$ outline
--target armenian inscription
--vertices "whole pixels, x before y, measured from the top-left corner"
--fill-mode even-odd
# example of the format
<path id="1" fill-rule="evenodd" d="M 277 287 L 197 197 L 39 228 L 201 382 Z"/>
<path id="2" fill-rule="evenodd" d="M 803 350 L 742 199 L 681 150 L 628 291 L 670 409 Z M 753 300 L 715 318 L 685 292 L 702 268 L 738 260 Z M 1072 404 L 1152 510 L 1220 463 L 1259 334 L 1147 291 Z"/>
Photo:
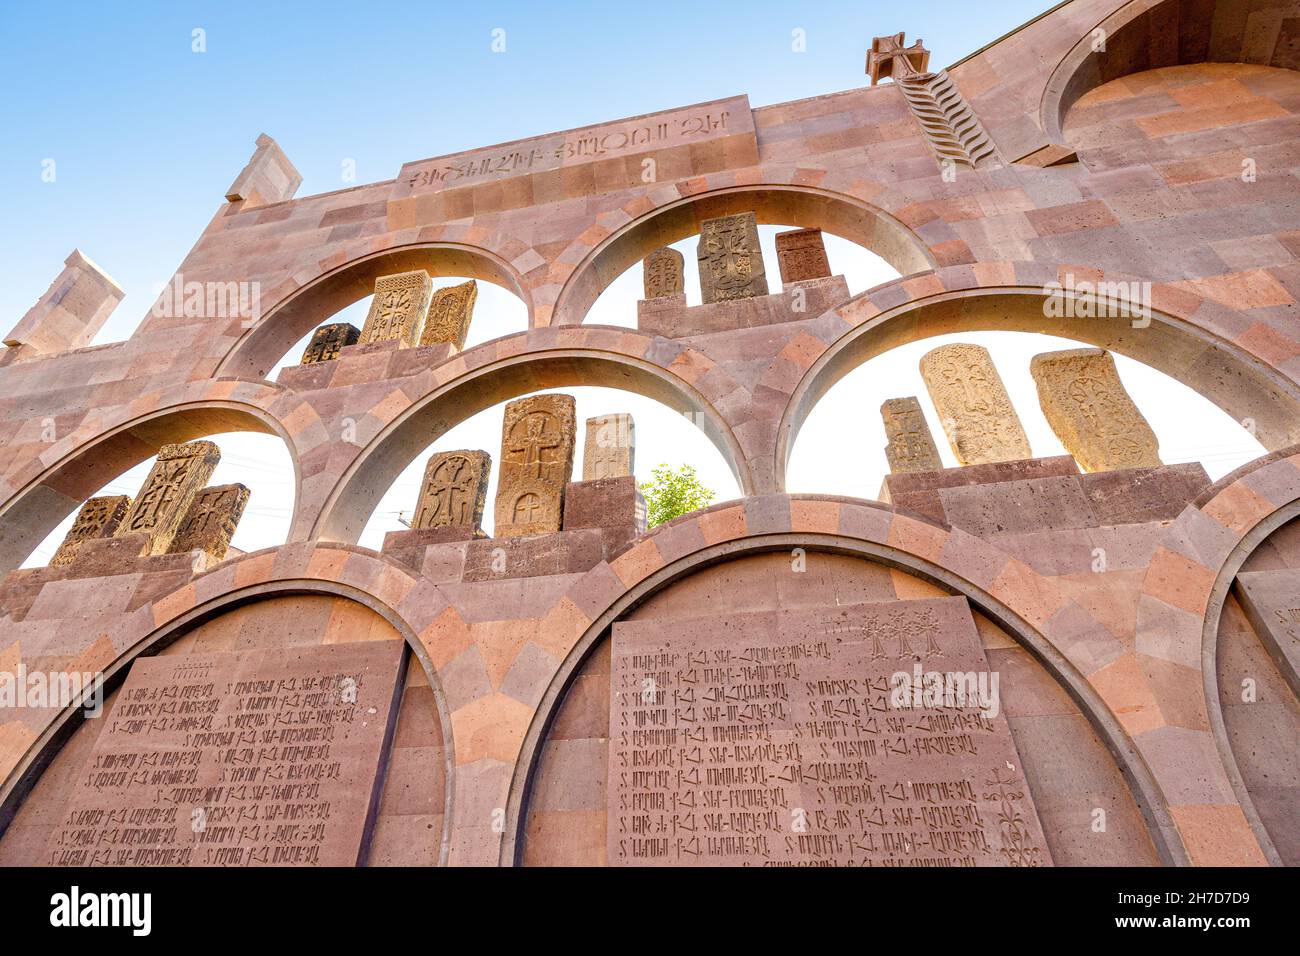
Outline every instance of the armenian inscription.
<path id="1" fill-rule="evenodd" d="M 46 864 L 62 866 L 351 866 L 363 863 L 377 802 L 377 783 L 404 660 L 403 641 L 370 642 L 199 655 L 163 655 L 135 660 L 97 743 L 72 787 L 73 793 L 47 844 Z"/>
<path id="2" fill-rule="evenodd" d="M 908 866 L 1051 865 L 1051 857 L 966 599 L 953 597 L 804 610 L 788 610 L 615 624 L 612 653 L 607 855 L 611 865 Z"/>

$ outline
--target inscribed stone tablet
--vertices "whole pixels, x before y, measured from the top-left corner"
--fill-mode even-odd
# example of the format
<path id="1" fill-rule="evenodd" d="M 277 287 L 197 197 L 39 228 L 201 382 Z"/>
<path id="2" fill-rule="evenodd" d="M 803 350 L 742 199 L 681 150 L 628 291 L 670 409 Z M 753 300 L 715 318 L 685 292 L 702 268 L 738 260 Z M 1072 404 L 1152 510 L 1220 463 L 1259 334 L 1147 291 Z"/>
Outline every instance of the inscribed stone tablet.
<path id="1" fill-rule="evenodd" d="M 107 866 L 351 866 L 363 863 L 375 814 L 382 754 L 401 684 L 406 645 L 399 640 L 211 654 L 167 655 L 136 659 L 118 695 L 106 724 L 81 773 L 72 779 L 67 810 L 52 832 L 45 857 L 48 865 Z"/>
<path id="2" fill-rule="evenodd" d="M 607 850 L 611 865 L 841 865 L 902 866 L 1051 865 L 1051 857 L 966 599 L 946 598 L 621 623 L 613 626 Z M 947 694 L 926 693 L 923 674 L 935 673 Z M 920 688 L 896 691 L 898 673 Z"/>

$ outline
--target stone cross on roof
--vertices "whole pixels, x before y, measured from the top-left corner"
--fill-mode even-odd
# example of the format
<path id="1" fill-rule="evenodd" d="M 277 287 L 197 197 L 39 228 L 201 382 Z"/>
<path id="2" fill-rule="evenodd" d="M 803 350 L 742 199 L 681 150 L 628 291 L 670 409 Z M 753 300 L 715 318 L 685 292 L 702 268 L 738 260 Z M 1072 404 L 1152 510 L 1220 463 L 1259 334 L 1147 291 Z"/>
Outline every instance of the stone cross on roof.
<path id="1" fill-rule="evenodd" d="M 874 38 L 867 59 L 866 73 L 870 76 L 872 86 L 876 85 L 882 77 L 890 77 L 894 80 L 927 76 L 930 51 L 925 48 L 921 39 L 916 40 L 910 47 L 904 47 L 905 33 L 900 32 L 894 35 Z"/>

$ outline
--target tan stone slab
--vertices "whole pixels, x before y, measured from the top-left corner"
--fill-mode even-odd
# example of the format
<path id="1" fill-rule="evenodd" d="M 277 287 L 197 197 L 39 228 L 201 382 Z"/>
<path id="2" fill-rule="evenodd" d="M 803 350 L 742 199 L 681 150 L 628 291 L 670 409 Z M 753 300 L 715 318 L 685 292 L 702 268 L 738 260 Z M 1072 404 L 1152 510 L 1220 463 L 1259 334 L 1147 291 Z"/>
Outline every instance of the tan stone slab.
<path id="1" fill-rule="evenodd" d="M 616 413 L 607 415 L 588 418 L 586 422 L 583 463 L 583 481 L 634 475 L 635 427 L 632 415 L 625 413 Z"/>
<path id="2" fill-rule="evenodd" d="M 432 281 L 428 273 L 421 269 L 381 277 L 376 280 L 374 297 L 360 336 L 359 345 L 394 340 L 403 346 L 413 346 L 418 343 L 432 295 Z"/>
<path id="3" fill-rule="evenodd" d="M 780 273 L 783 284 L 830 277 L 831 273 L 821 229 L 803 229 L 778 233 L 775 238 L 776 249 Z"/>
<path id="4" fill-rule="evenodd" d="M 411 526 L 414 529 L 430 529 L 457 526 L 472 529 L 481 524 L 486 498 L 492 457 L 483 450 L 458 450 L 433 454 L 426 465 L 422 487 Z"/>
<path id="5" fill-rule="evenodd" d="M 739 865 L 1042 866 L 1054 863 L 989 663 L 965 598 L 937 598 L 629 621 L 615 624 L 612 636 L 607 791 L 609 864 L 623 866 Z"/>
<path id="6" fill-rule="evenodd" d="M 943 465 L 918 399 L 912 396 L 886 400 L 879 409 L 884 422 L 888 443 L 885 450 L 891 473 L 923 472 L 942 469 Z"/>
<path id="7" fill-rule="evenodd" d="M 1024 430 L 988 351 L 981 346 L 963 343 L 956 343 L 939 347 L 925 354 L 920 361 L 920 370 L 958 461 L 963 465 L 991 463 L 1032 458 L 1032 453 Z"/>
<path id="8" fill-rule="evenodd" d="M 90 498 L 80 509 L 73 524 L 48 564 L 53 567 L 69 565 L 75 560 L 84 541 L 89 539 L 111 537 L 130 507 L 130 496 L 119 495 Z"/>
<path id="9" fill-rule="evenodd" d="M 1111 354 L 1101 349 L 1085 348 L 1039 354 L 1031 360 L 1031 373 L 1035 379 L 1040 405 L 1049 423 L 1065 447 L 1088 473 L 1122 469 L 1159 467 L 1161 463 L 1156 436 L 1124 387 Z"/>
<path id="10" fill-rule="evenodd" d="M 330 361 L 337 359 L 342 348 L 359 342 L 360 330 L 349 323 L 335 323 L 322 326 L 315 331 L 309 344 L 302 356 L 300 365 L 307 365 Z"/>
<path id="11" fill-rule="evenodd" d="M 115 537 L 144 532 L 150 537 L 142 554 L 157 555 L 166 553 L 191 504 L 210 478 L 220 459 L 220 451 L 213 442 L 197 441 L 184 444 L 165 445 L 160 449 L 157 459 L 125 517 L 115 531 Z"/>
<path id="12" fill-rule="evenodd" d="M 553 533 L 561 530 L 564 490 L 572 474 L 575 436 L 576 403 L 573 396 L 549 394 L 520 399 L 507 404 L 503 422 L 501 460 L 495 510 L 495 536 L 500 537 Z"/>
<path id="13" fill-rule="evenodd" d="M 643 275 L 644 299 L 648 300 L 684 292 L 684 256 L 677 250 L 667 247 L 654 250 L 643 262 Z"/>
<path id="14" fill-rule="evenodd" d="M 182 553 L 199 551 L 205 554 L 210 564 L 220 562 L 225 556 L 250 495 L 250 488 L 238 482 L 224 485 L 206 487 L 196 496 L 169 547 L 167 553 Z"/>
<path id="15" fill-rule="evenodd" d="M 422 346 L 449 342 L 456 351 L 464 347 L 477 297 L 477 281 L 470 280 L 464 283 L 438 290 L 433 293 L 423 331 L 419 341 Z"/>
<path id="16" fill-rule="evenodd" d="M 768 291 L 755 214 L 750 212 L 702 221 L 697 251 L 702 299 L 703 304 L 767 295 Z"/>

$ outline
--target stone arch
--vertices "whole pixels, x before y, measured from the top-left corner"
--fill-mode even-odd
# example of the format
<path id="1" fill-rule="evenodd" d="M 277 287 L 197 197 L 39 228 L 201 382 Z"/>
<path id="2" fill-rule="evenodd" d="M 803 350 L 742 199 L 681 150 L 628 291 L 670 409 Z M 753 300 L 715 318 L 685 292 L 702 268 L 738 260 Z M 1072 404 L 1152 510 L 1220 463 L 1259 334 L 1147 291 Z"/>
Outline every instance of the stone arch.
<path id="1" fill-rule="evenodd" d="M 1157 852 L 1166 864 L 1184 865 L 1190 862 L 1157 776 L 1153 774 L 1147 758 L 1088 679 L 1085 647 L 1091 639 L 1114 640 L 1094 618 L 1032 569 L 979 538 L 880 504 L 842 497 L 767 495 L 741 503 L 720 504 L 658 527 L 612 561 L 598 566 L 581 578 L 544 618 L 538 640 L 560 662 L 528 725 L 506 799 L 507 824 L 498 863 L 517 866 L 521 860 L 529 792 L 549 726 L 558 711 L 569 682 L 615 620 L 651 594 L 700 569 L 741 555 L 800 547 L 862 557 L 906 571 L 963 596 L 1027 649 L 1078 705 L 1112 755 L 1140 809 Z"/>
<path id="2" fill-rule="evenodd" d="M 784 411 L 777 434 L 775 477 L 783 488 L 787 462 L 802 424 L 823 394 L 855 367 L 899 345 L 952 332 L 1001 330 L 1046 333 L 1085 342 L 1138 360 L 1189 386 L 1239 421 L 1253 420 L 1257 439 L 1271 449 L 1300 442 L 1300 386 L 1236 343 L 1229 330 L 1242 328 L 1232 311 L 1176 286 L 1158 285 L 1151 289 L 1150 326 L 1134 328 L 1128 317 L 1090 318 L 1057 317 L 1045 315 L 1046 287 L 1067 277 L 1070 268 L 1030 263 L 982 263 L 972 269 L 956 266 L 925 276 L 901 279 L 861 294 L 828 314 L 837 317 L 842 334 L 805 370 Z M 1094 284 L 1136 281 L 1091 270 L 1086 281 Z M 1069 292 L 1067 287 L 1064 299 L 1096 306 L 1097 295 Z"/>
<path id="3" fill-rule="evenodd" d="M 373 242 L 367 241 L 318 264 L 316 272 L 304 281 L 294 278 L 292 287 L 269 308 L 263 318 L 236 341 L 219 364 L 216 374 L 262 379 L 288 351 L 290 347 L 325 318 L 373 293 L 378 276 L 422 268 L 434 276 L 464 276 L 493 283 L 521 298 L 527 309 L 531 321 L 533 305 L 531 292 L 516 268 L 491 249 L 454 241 L 427 241 L 375 250 Z"/>
<path id="4" fill-rule="evenodd" d="M 736 183 L 734 175 L 715 174 L 704 178 L 704 190 L 685 193 L 671 186 L 631 202 L 610 219 L 587 231 L 557 258 L 557 264 L 578 263 L 556 281 L 563 281 L 550 324 L 565 325 L 579 324 L 599 296 L 612 281 L 655 249 L 698 233 L 702 220 L 752 210 L 760 224 L 789 224 L 819 229 L 852 241 L 880 255 L 903 276 L 935 268 L 935 255 L 923 241 L 879 203 L 889 198 L 874 194 L 870 204 L 854 193 L 879 193 L 847 185 L 843 191 L 835 191 L 832 184 L 810 185 L 825 176 L 825 171 L 790 170 L 789 182 Z M 763 170 L 763 175 L 778 179 L 778 172 Z M 655 203 L 647 212 L 647 201 Z"/>
<path id="5" fill-rule="evenodd" d="M 1051 143 L 1065 144 L 1064 121 L 1069 108 L 1087 92 L 1111 80 L 1150 69 L 1201 62 L 1250 63 L 1296 69 L 1295 56 L 1275 31 L 1269 43 L 1261 43 L 1267 34 L 1247 30 L 1247 19 L 1295 10 L 1290 0 L 1132 0 L 1103 20 L 1096 29 L 1105 31 L 1105 52 L 1093 50 L 1093 32 L 1079 40 L 1052 72 L 1040 101 L 1040 121 Z"/>
<path id="6" fill-rule="evenodd" d="M 294 467 L 295 517 L 302 501 L 301 460 L 305 451 L 325 437 L 323 427 L 312 409 L 280 387 L 232 379 L 199 382 L 142 396 L 130 404 L 116 407 L 103 418 L 88 421 L 34 457 L 9 481 L 9 493 L 0 508 L 0 572 L 15 569 L 53 529 L 104 484 L 157 453 L 160 446 L 230 431 L 250 431 L 279 436 L 285 443 Z"/>
<path id="7" fill-rule="evenodd" d="M 299 594 L 322 594 L 340 597 L 362 605 L 388 622 L 403 638 L 427 674 L 438 709 L 446 763 L 446 809 L 439 864 L 447 863 L 450 831 L 454 817 L 455 755 L 453 724 L 445 692 L 444 663 L 432 641 L 439 615 L 448 605 L 434 584 L 416 577 L 409 569 L 362 549 L 297 544 L 240 556 L 194 578 L 189 584 L 155 599 L 126 621 L 112 643 L 125 649 L 103 671 L 105 694 L 119 687 L 135 659 L 153 654 L 196 627 L 238 607 L 269 598 Z M 74 704 L 55 714 L 14 766 L 0 768 L 0 836 L 45 768 L 84 720 L 82 709 Z"/>
<path id="8" fill-rule="evenodd" d="M 536 390 L 567 386 L 597 386 L 633 391 L 692 416 L 722 454 L 745 494 L 755 488 L 749 462 L 731 426 L 719 409 L 729 376 L 705 376 L 715 365 L 703 355 L 681 346 L 622 329 L 593 327 L 569 329 L 538 329 L 478 346 L 434 371 L 430 389 L 395 416 L 366 444 L 331 488 L 309 537 L 329 541 L 355 542 L 384 491 L 424 448 L 453 426 L 494 405 Z"/>

